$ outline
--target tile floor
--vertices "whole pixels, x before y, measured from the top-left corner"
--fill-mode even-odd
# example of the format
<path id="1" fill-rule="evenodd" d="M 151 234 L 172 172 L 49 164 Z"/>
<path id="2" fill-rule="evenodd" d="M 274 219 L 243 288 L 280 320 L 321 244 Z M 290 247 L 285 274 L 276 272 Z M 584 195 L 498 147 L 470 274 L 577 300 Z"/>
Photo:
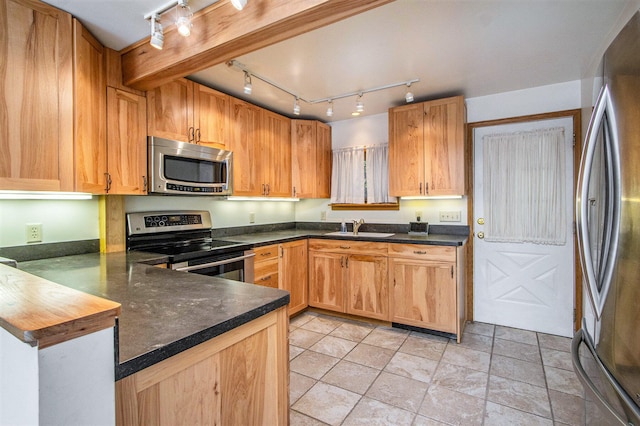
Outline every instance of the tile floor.
<path id="1" fill-rule="evenodd" d="M 358 322 L 311 312 L 306 312 L 291 320 L 290 345 L 291 372 L 290 383 L 291 425 L 455 425 L 582 425 L 584 408 L 583 390 L 572 369 L 570 352 L 570 339 L 528 331 L 480 323 L 468 323 L 461 344 L 436 336 Z"/>

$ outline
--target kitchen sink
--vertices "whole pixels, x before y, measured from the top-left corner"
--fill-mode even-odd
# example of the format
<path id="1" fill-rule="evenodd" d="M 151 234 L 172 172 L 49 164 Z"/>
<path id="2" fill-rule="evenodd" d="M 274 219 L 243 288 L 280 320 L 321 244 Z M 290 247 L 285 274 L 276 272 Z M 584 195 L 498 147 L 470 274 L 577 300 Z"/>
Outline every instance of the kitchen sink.
<path id="1" fill-rule="evenodd" d="M 332 236 L 355 237 L 364 237 L 385 238 L 394 235 L 393 233 L 389 233 L 367 232 L 358 232 L 357 236 L 350 232 L 343 233 L 339 231 L 334 232 L 330 232 L 323 235 Z"/>

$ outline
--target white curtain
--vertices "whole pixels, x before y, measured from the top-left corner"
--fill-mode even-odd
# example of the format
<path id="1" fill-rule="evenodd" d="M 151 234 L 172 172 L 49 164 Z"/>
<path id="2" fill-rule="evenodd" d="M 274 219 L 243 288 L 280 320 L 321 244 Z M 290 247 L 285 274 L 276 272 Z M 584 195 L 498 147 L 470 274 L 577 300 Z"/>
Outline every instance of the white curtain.
<path id="1" fill-rule="evenodd" d="M 336 203 L 363 204 L 365 200 L 364 185 L 365 187 L 365 159 L 364 148 L 360 147 L 346 148 L 333 151 L 332 156 L 331 202 Z"/>
<path id="2" fill-rule="evenodd" d="M 565 245 L 567 209 L 565 202 L 565 167 L 564 128 L 552 128 L 518 133 L 488 135 L 483 137 L 483 196 L 485 215 L 485 240 L 499 242 L 526 242 L 559 245 Z"/>
<path id="3" fill-rule="evenodd" d="M 388 195 L 388 145 L 376 145 L 378 146 L 367 147 L 366 154 L 366 175 L 367 203 L 391 203 L 396 202 L 396 198 Z"/>

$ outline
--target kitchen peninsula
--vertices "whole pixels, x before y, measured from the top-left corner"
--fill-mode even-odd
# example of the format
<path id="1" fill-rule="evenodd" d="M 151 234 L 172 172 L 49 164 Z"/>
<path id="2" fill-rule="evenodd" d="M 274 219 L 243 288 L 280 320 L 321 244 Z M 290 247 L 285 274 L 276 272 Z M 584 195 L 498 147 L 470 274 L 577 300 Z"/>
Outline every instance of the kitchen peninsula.
<path id="1" fill-rule="evenodd" d="M 121 305 L 114 336 L 116 354 L 115 377 L 116 382 L 115 401 L 116 424 L 146 424 L 152 421 L 230 424 L 285 424 L 288 416 L 288 293 L 280 290 L 255 286 L 228 280 L 172 271 L 154 266 L 163 262 L 162 256 L 139 253 L 93 253 L 26 262 L 20 265 L 21 269 L 34 275 L 32 281 L 46 287 L 61 284 L 71 292 L 78 291 L 114 305 Z M 6 290 L 17 277 L 29 274 L 3 266 L 1 286 Z M 25 292 L 24 301 L 31 296 Z"/>

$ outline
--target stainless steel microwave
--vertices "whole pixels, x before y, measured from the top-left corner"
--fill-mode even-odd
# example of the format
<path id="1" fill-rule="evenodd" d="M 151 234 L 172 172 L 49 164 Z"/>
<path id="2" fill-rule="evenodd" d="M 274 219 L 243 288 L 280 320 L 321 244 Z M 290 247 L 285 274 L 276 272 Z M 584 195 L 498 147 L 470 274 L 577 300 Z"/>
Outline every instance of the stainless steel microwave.
<path id="1" fill-rule="evenodd" d="M 233 190 L 233 156 L 231 151 L 224 150 L 156 137 L 148 137 L 149 176 L 151 180 L 149 189 L 151 193 L 182 195 L 231 195 Z"/>

